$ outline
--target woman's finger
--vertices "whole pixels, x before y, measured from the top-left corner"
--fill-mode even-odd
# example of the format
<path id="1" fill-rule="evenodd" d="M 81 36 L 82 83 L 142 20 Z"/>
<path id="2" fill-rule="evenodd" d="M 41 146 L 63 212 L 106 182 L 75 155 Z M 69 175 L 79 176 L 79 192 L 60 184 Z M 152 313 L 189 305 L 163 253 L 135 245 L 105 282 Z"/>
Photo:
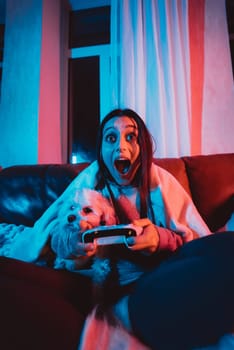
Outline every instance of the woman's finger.
<path id="1" fill-rule="evenodd" d="M 151 220 L 147 218 L 143 218 L 141 219 L 137 219 L 132 222 L 132 224 L 137 226 L 144 227 L 145 227 L 152 224 Z"/>

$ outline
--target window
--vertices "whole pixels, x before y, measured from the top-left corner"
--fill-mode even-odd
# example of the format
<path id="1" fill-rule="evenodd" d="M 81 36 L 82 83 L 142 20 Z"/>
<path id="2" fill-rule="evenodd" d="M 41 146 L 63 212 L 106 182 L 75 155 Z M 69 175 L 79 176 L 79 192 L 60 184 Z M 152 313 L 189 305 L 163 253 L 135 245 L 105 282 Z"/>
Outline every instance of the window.
<path id="1" fill-rule="evenodd" d="M 110 58 L 110 6 L 104 6 L 86 9 L 71 11 L 70 17 L 69 44 L 71 52 L 71 57 L 69 61 L 69 110 L 68 114 L 69 124 L 69 141 L 68 158 L 69 162 L 75 163 L 85 161 L 93 161 L 96 157 L 96 142 L 97 132 L 100 121 L 100 117 L 107 113 L 109 109 L 109 80 Z"/>

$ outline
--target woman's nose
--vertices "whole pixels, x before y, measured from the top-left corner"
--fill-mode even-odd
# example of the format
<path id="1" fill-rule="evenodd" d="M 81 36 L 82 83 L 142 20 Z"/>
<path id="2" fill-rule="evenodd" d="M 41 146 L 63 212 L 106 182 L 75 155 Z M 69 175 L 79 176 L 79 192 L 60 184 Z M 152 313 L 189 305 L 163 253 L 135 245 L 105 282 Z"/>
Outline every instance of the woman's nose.
<path id="1" fill-rule="evenodd" d="M 124 138 L 120 138 L 120 139 L 117 145 L 117 150 L 116 148 L 117 152 L 118 152 L 122 151 L 126 149 L 126 142 Z"/>

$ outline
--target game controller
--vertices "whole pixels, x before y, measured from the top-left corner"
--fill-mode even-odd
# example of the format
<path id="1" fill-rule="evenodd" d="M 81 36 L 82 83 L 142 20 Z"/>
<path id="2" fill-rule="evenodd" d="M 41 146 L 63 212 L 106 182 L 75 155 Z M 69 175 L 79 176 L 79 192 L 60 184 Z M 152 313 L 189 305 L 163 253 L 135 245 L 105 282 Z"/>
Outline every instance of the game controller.
<path id="1" fill-rule="evenodd" d="M 135 226 L 131 224 L 127 225 L 121 225 L 103 226 L 99 226 L 83 232 L 82 237 L 82 242 L 85 243 L 90 243 L 94 242 L 98 245 L 124 244 L 128 246 L 127 242 L 127 238 L 130 237 L 134 237 L 140 235 L 142 232 L 143 228 L 139 226 Z"/>

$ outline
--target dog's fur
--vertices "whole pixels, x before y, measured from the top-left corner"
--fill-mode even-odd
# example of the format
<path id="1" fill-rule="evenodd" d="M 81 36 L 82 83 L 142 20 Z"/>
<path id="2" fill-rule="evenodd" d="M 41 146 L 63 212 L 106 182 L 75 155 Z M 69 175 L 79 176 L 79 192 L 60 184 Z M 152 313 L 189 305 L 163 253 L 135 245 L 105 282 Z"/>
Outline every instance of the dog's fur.
<path id="1" fill-rule="evenodd" d="M 98 305 L 97 310 L 97 316 L 102 318 L 107 316 L 109 308 L 130 291 L 132 282 L 136 280 L 142 272 L 142 268 L 139 263 L 139 254 L 138 256 L 126 247 L 126 246 L 122 244 L 120 245 L 110 245 L 98 246 L 98 248 L 91 267 L 92 271 L 92 278 L 94 286 L 94 302 Z M 117 223 L 114 210 L 109 201 L 98 192 L 85 189 L 85 190 L 77 192 L 75 197 L 77 217 L 76 216 L 77 223 L 81 220 L 85 220 L 93 226 L 105 225 L 109 226 Z M 113 318 L 111 321 L 113 324 Z"/>
<path id="2" fill-rule="evenodd" d="M 68 224 L 77 228 L 80 228 L 80 222 L 81 220 L 85 221 L 90 224 L 90 226 L 94 227 L 102 225 L 112 225 L 116 224 L 116 218 L 114 210 L 109 201 L 100 193 L 96 191 L 88 189 L 84 189 L 82 190 L 77 190 L 73 199 L 72 203 L 69 203 L 69 208 L 70 210 L 67 214 L 67 224 Z M 70 215 L 74 215 L 73 219 Z"/>
<path id="3" fill-rule="evenodd" d="M 75 259 L 77 252 L 76 248 L 78 243 L 82 241 L 82 231 L 102 225 L 112 225 L 116 223 L 116 218 L 114 210 L 107 199 L 102 196 L 102 194 L 96 191 L 88 189 L 84 189 L 78 190 L 73 195 L 65 197 L 59 204 L 55 219 L 51 228 L 51 247 L 54 252 L 56 252 L 56 258 L 54 264 L 55 268 L 63 268 L 74 271 L 80 268 L 83 263 L 79 258 Z"/>
<path id="4" fill-rule="evenodd" d="M 135 254 L 124 245 L 116 245 L 98 246 L 96 253 L 91 266 L 92 277 L 94 288 L 94 301 L 99 307 L 100 314 L 102 314 L 122 296 L 126 294 L 129 284 L 139 276 L 139 265 L 135 258 Z M 84 189 L 76 192 L 72 201 L 63 207 L 63 211 L 60 216 L 63 223 L 63 231 L 76 233 L 76 240 L 78 231 L 81 235 L 80 223 L 85 221 L 88 226 L 96 227 L 102 225 L 113 225 L 117 223 L 115 212 L 109 201 L 98 192 L 90 189 Z"/>

